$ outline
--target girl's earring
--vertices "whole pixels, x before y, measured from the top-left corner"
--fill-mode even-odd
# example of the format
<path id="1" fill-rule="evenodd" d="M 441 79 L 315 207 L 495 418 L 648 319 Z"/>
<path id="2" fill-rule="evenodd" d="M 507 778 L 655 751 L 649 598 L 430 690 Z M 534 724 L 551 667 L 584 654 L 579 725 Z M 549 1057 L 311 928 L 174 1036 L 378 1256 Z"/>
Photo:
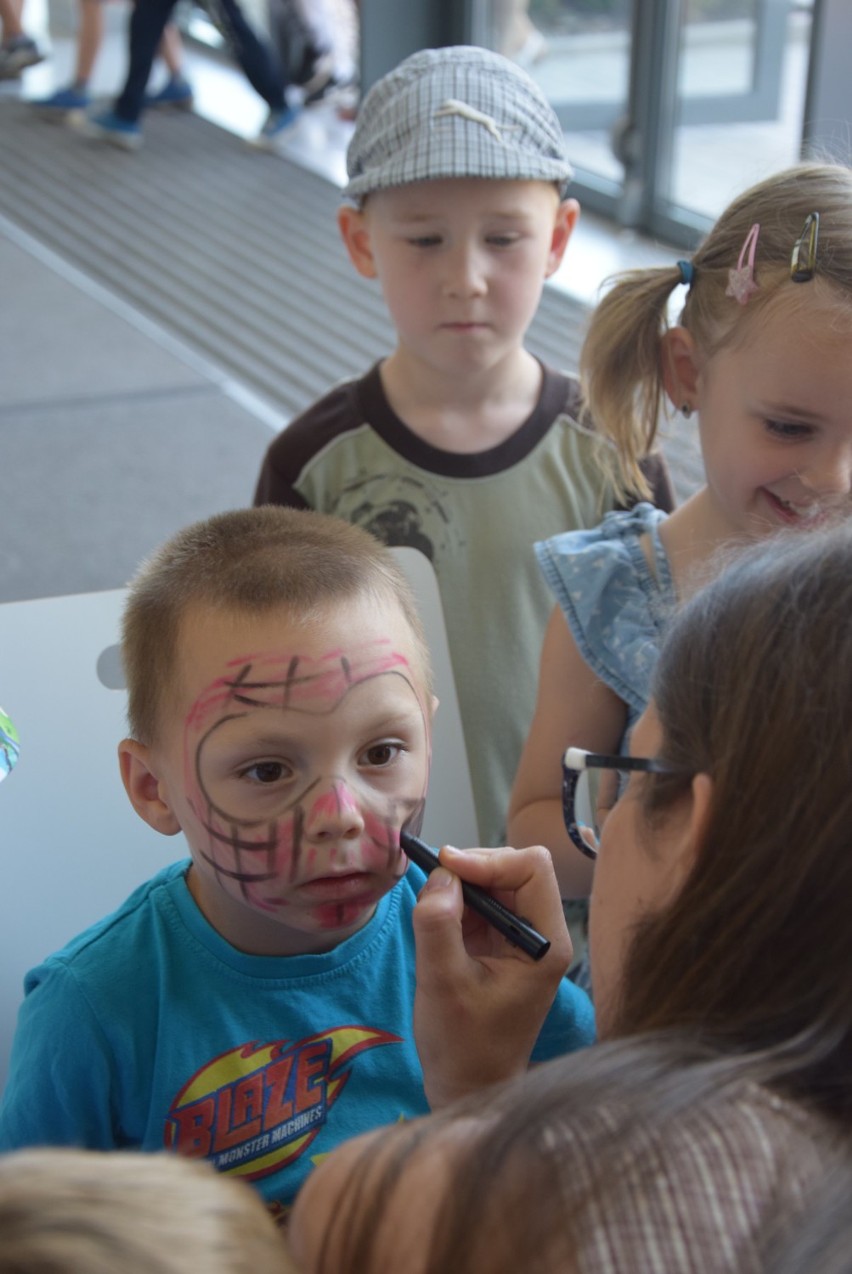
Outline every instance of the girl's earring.
<path id="1" fill-rule="evenodd" d="M 685 402 L 680 409 L 680 413 L 684 419 L 688 420 L 691 418 L 693 410 L 691 405 Z"/>

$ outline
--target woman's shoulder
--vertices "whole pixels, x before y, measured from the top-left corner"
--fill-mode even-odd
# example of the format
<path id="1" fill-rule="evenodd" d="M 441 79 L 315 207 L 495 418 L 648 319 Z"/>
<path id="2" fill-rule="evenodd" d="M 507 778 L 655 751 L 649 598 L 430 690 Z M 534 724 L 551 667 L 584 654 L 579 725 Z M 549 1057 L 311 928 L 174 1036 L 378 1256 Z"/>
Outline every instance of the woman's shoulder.
<path id="1" fill-rule="evenodd" d="M 706 1093 L 660 1134 L 671 1149 L 674 1163 L 682 1164 L 692 1178 L 707 1171 L 721 1180 L 732 1172 L 740 1176 L 743 1198 L 754 1192 L 773 1193 L 786 1185 L 793 1191 L 813 1173 L 818 1173 L 826 1153 L 836 1142 L 836 1132 L 823 1115 L 756 1082 L 745 1080 L 729 1089 Z M 719 1165 L 718 1173 L 712 1170 L 712 1163 Z"/>
<path id="2" fill-rule="evenodd" d="M 627 1156 L 638 1164 L 647 1158 L 659 1158 L 667 1164 L 668 1174 L 685 1185 L 696 1178 L 721 1181 L 733 1173 L 740 1177 L 741 1195 L 747 1196 L 760 1178 L 767 1189 L 774 1189 L 778 1178 L 792 1183 L 818 1170 L 828 1152 L 834 1153 L 838 1144 L 838 1132 L 827 1116 L 756 1081 L 745 1077 L 716 1083 L 661 1110 L 658 1118 L 636 1119 L 632 1102 L 603 1101 L 601 1105 L 615 1125 L 625 1121 L 619 1132 Z"/>
<path id="3" fill-rule="evenodd" d="M 609 1133 L 619 1148 L 614 1163 L 606 1165 L 606 1186 L 595 1195 L 595 1223 L 583 1237 L 580 1267 L 588 1274 L 623 1268 L 640 1268 L 654 1274 L 685 1267 L 698 1274 L 722 1274 L 763 1269 L 763 1256 L 782 1219 L 785 1224 L 806 1206 L 809 1195 L 831 1171 L 838 1150 L 835 1131 L 822 1116 L 755 1083 L 746 1081 L 699 1097 L 674 1117 L 638 1122 L 630 1110 L 608 1110 Z M 583 1119 L 574 1122 L 568 1138 L 575 1151 L 573 1173 L 583 1172 Z M 586 1169 L 594 1177 L 602 1164 L 590 1162 Z M 568 1196 L 576 1190 L 576 1175 Z"/>

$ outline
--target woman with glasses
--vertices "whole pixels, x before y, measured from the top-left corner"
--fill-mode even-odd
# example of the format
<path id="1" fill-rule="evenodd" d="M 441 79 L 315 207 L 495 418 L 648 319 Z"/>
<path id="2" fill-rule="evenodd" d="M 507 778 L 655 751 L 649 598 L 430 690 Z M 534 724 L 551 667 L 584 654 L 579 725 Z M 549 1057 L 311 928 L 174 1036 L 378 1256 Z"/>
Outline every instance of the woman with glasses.
<path id="1" fill-rule="evenodd" d="M 600 1043 L 524 1073 L 529 1030 L 513 1032 L 512 1003 L 522 1023 L 553 994 L 547 957 L 537 965 L 508 946 L 480 948 L 484 935 L 464 917 L 458 876 L 506 889 L 504 900 L 546 934 L 556 936 L 560 903 L 553 875 L 531 851 L 441 853 L 446 868 L 433 872 L 415 911 L 418 958 L 417 1033 L 434 1115 L 350 1142 L 313 1173 L 296 1205 L 291 1230 L 295 1255 L 305 1271 L 507 1274 L 561 1271 L 716 1274 L 764 1270 L 806 1222 L 852 1139 L 852 527 L 801 535 L 786 533 L 740 555 L 672 620 L 656 670 L 651 703 L 632 733 L 629 779 L 601 834 L 591 904 L 592 966 Z M 565 798 L 568 823 L 576 825 L 570 768 L 588 760 L 569 754 Z"/>

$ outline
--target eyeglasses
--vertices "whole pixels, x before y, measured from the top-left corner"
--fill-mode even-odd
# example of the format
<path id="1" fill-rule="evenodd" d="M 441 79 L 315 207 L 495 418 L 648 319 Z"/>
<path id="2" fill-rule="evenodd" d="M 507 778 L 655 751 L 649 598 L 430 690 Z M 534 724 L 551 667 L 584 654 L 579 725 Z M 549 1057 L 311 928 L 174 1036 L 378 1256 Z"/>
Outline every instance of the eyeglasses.
<path id="1" fill-rule="evenodd" d="M 580 823 L 594 828 L 596 843 L 598 830 L 595 817 L 595 802 L 590 783 L 590 770 L 609 770 L 625 776 L 631 772 L 674 773 L 673 768 L 661 760 L 624 755 L 608 755 L 592 753 L 579 748 L 571 747 L 566 750 L 562 759 L 562 804 L 565 827 L 572 842 L 583 854 L 592 859 L 597 859 L 597 845 L 584 838 Z"/>

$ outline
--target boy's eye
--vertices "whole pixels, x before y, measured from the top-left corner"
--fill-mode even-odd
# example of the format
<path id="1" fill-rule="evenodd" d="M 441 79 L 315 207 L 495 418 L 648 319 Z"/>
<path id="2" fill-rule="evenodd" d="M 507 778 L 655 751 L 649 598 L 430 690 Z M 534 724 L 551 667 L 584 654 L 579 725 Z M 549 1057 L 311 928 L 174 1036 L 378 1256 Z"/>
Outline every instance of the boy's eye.
<path id="1" fill-rule="evenodd" d="M 515 234 L 494 234 L 487 237 L 487 242 L 490 246 L 503 247 L 508 247 L 513 245 L 518 242 L 519 236 Z"/>
<path id="2" fill-rule="evenodd" d="M 363 753 L 363 763 L 375 768 L 382 768 L 387 766 L 399 755 L 401 748 L 399 744 L 388 742 L 383 742 L 372 745 Z"/>
<path id="3" fill-rule="evenodd" d="M 434 235 L 430 236 L 422 236 L 410 238 L 408 240 L 409 245 L 418 248 L 428 248 L 439 245 L 441 241 L 439 236 Z"/>
<path id="4" fill-rule="evenodd" d="M 783 439 L 796 440 L 811 438 L 814 432 L 814 427 L 808 424 L 771 420 L 767 419 L 765 423 L 767 431 L 775 437 Z"/>
<path id="5" fill-rule="evenodd" d="M 250 779 L 259 784 L 274 784 L 289 776 L 290 768 L 280 761 L 262 761 L 248 767 L 242 771 L 242 776 Z"/>

